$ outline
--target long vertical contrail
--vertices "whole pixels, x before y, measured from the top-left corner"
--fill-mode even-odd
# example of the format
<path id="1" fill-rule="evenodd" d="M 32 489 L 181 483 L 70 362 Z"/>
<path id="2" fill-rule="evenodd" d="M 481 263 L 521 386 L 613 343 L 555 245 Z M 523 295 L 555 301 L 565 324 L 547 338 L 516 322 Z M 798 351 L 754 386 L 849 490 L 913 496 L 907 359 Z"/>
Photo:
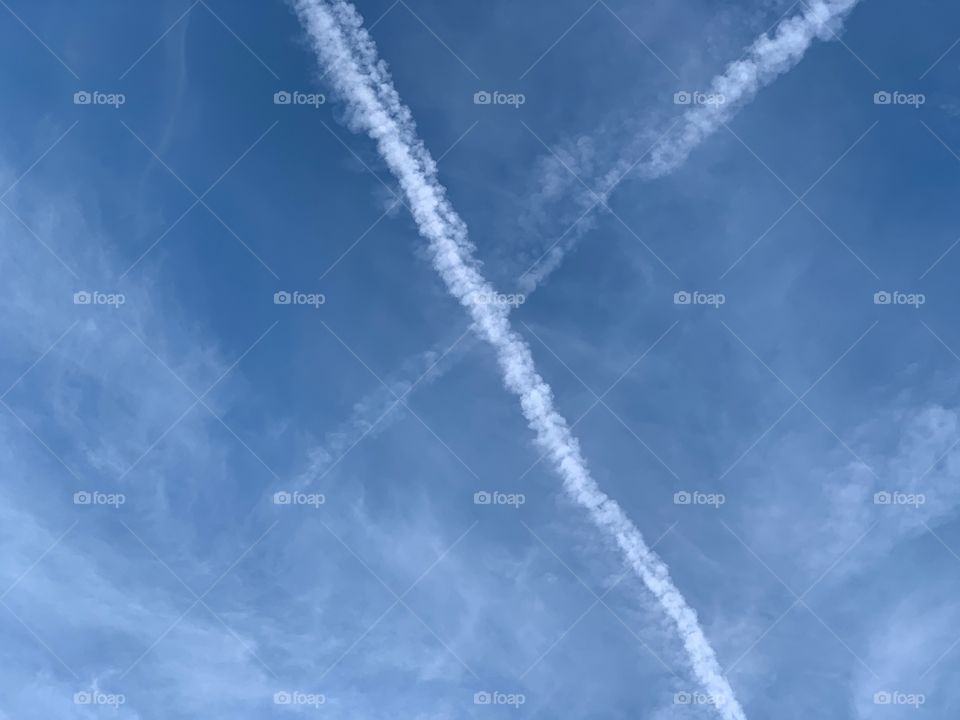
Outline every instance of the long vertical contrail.
<path id="1" fill-rule="evenodd" d="M 343 0 L 292 0 L 332 84 L 349 106 L 351 126 L 370 134 L 404 192 L 421 235 L 428 241 L 433 263 L 451 294 L 468 310 L 477 332 L 495 348 L 506 387 L 518 396 L 524 414 L 538 442 L 562 478 L 568 495 L 587 510 L 593 522 L 617 542 L 629 563 L 658 600 L 680 633 L 694 672 L 726 720 L 745 720 L 744 714 L 718 664 L 715 653 L 703 633 L 696 614 L 673 583 L 666 565 L 646 544 L 642 536 L 617 503 L 600 490 L 565 419 L 555 409 L 551 389 L 537 372 L 529 346 L 511 327 L 506 306 L 482 301 L 496 293 L 481 274 L 465 225 L 447 199 L 445 190 L 437 178 L 435 163 L 418 136 L 410 111 L 402 104 L 384 63 L 377 58 L 376 48 L 354 7 Z"/>

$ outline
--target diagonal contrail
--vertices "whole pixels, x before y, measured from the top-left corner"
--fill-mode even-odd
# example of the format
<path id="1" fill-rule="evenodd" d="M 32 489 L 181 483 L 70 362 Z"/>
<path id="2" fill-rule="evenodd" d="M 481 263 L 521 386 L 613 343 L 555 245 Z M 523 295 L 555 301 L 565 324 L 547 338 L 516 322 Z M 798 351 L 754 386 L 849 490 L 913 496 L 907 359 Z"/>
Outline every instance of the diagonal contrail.
<path id="1" fill-rule="evenodd" d="M 759 91 L 796 66 L 817 39 L 826 40 L 837 37 L 844 19 L 861 0 L 800 0 L 801 12 L 781 20 L 771 32 L 762 34 L 747 47 L 740 59 L 727 65 L 723 72 L 712 79 L 706 92 L 695 94 L 710 99 L 698 103 L 688 94 L 689 107 L 664 134 L 651 140 L 651 131 L 632 126 L 623 131 L 633 137 L 627 149 L 618 151 L 619 160 L 605 172 L 594 175 L 578 173 L 580 183 L 585 181 L 592 187 L 574 192 L 575 216 L 585 210 L 587 214 L 605 202 L 617 186 L 630 174 L 649 180 L 668 175 L 682 166 L 692 152 L 733 118 L 740 109 L 751 101 Z M 563 237 L 546 251 L 522 277 L 522 289 L 529 293 L 561 264 L 564 257 L 593 226 L 579 220 Z M 557 171 L 563 176 L 570 172 L 570 166 L 558 159 L 563 168 Z"/>
<path id="2" fill-rule="evenodd" d="M 703 633 L 696 614 L 673 583 L 666 565 L 646 544 L 643 537 L 618 504 L 598 488 L 565 419 L 555 410 L 551 389 L 537 372 L 529 346 L 511 326 L 507 306 L 486 301 L 497 293 L 481 274 L 465 224 L 450 204 L 436 174 L 435 163 L 419 138 L 410 111 L 402 104 L 384 63 L 378 59 L 374 44 L 354 7 L 344 0 L 292 0 L 331 83 L 347 104 L 352 129 L 363 131 L 376 141 L 380 154 L 402 188 L 421 235 L 428 241 L 432 262 L 450 292 L 470 313 L 476 333 L 494 347 L 506 387 L 519 397 L 522 409 L 537 441 L 562 478 L 568 496 L 587 510 L 593 523 L 618 544 L 626 560 L 657 599 L 678 630 L 694 672 L 725 720 L 745 720 L 745 716 L 718 664 L 715 653 Z"/>
<path id="3" fill-rule="evenodd" d="M 762 88 L 798 64 L 816 38 L 829 39 L 841 31 L 840 24 L 859 0 L 816 0 L 803 6 L 803 12 L 782 20 L 771 33 L 760 36 L 746 50 L 742 59 L 732 63 L 710 82 L 711 95 L 724 95 L 723 104 L 698 105 L 689 108 L 667 132 L 649 145 L 640 147 L 641 139 L 633 152 L 622 153 L 624 157 L 641 157 L 641 161 L 629 164 L 624 160 L 603 174 L 597 183 L 597 193 L 606 198 L 626 173 L 633 172 L 648 178 L 664 176 L 681 166 L 690 153 L 726 122 Z M 308 467 L 301 474 L 300 483 L 307 484 L 326 474 L 361 438 L 374 431 L 374 426 L 387 424 L 393 417 L 390 412 L 396 404 L 394 395 L 411 388 L 414 376 L 418 382 L 434 380 L 455 364 L 469 345 L 465 340 L 459 347 L 460 352 L 439 365 L 436 358 L 447 348 L 439 346 L 410 359 L 397 382 L 397 393 L 381 390 L 359 402 L 349 423 L 341 432 L 330 437 L 324 446 L 314 451 Z M 568 229 L 564 236 L 518 279 L 519 289 L 528 296 L 561 264 L 565 255 L 592 226 L 583 217 Z M 581 203 L 589 214 L 598 204 L 590 194 L 584 193 Z"/>
<path id="4" fill-rule="evenodd" d="M 764 33 L 748 48 L 741 59 L 729 64 L 723 73 L 712 79 L 709 94 L 723 100 L 694 105 L 684 113 L 678 133 L 671 134 L 656 146 L 648 162 L 643 163 L 637 170 L 644 177 L 659 177 L 670 172 L 683 163 L 695 148 L 733 117 L 737 110 L 752 99 L 758 91 L 797 65 L 816 39 L 827 40 L 837 35 L 846 16 L 861 0 L 801 0 L 802 13 L 782 20 L 771 34 Z M 608 181 L 617 179 L 628 166 L 621 163 L 607 175 Z"/>

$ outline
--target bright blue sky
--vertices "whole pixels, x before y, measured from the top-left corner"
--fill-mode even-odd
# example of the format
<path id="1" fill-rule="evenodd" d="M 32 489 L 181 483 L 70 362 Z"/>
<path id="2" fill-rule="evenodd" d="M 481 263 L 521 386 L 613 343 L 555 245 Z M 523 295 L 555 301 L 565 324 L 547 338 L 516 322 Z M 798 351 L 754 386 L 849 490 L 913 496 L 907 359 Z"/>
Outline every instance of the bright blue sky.
<path id="1" fill-rule="evenodd" d="M 336 97 L 319 107 L 274 105 L 275 91 L 328 92 L 293 14 L 283 2 L 169 1 L 149 3 L 2 0 L 0 11 L 4 129 L 0 137 L 0 324 L 0 464 L 0 718 L 264 718 L 304 712 L 334 718 L 714 718 L 710 707 L 677 705 L 674 694 L 697 690 L 678 640 L 639 581 L 623 572 L 618 554 L 561 495 L 487 349 L 469 338 L 464 311 L 444 293 L 406 209 L 392 207 L 395 187 L 368 139 L 351 133 Z M 576 430 L 595 476 L 657 547 L 702 623 L 749 718 L 954 718 L 960 697 L 954 678 L 960 664 L 960 486 L 960 336 L 955 321 L 960 160 L 959 44 L 960 12 L 933 1 L 864 0 L 848 18 L 841 42 L 819 43 L 666 179 L 624 182 L 591 224 L 562 264 L 513 316 Z M 680 112 L 672 94 L 701 88 L 793 5 L 785 0 L 655 2 L 361 0 L 357 2 L 409 108 L 493 281 L 504 293 L 578 215 L 583 188 L 553 157 L 557 152 L 584 180 L 601 176 L 637 137 L 661 133 Z M 679 290 L 724 293 L 720 309 L 673 304 Z M 473 504 L 480 490 L 525 494 L 521 509 Z M 522 108 L 474 105 L 479 90 L 525 94 Z M 879 90 L 925 94 L 922 108 L 874 105 Z M 876 291 L 924 293 L 923 307 L 874 305 Z M 475 706 L 478 691 L 524 694 L 522 708 Z M 323 493 L 323 507 L 274 505 L 275 491 Z M 321 308 L 273 304 L 279 290 L 325 294 Z M 94 690 L 126 698 L 122 708 L 76 705 L 74 693 Z M 125 94 L 122 107 L 74 105 L 81 90 Z M 275 692 L 323 694 L 324 706 L 276 707 Z M 76 291 L 124 294 L 122 307 L 73 304 Z M 721 508 L 674 504 L 680 491 L 724 494 Z M 923 507 L 875 505 L 880 491 L 924 494 Z M 121 507 L 74 504 L 77 491 L 124 495 Z M 923 707 L 875 705 L 881 691 L 924 696 Z M 453 343 L 458 345 L 369 433 L 379 416 Z"/>

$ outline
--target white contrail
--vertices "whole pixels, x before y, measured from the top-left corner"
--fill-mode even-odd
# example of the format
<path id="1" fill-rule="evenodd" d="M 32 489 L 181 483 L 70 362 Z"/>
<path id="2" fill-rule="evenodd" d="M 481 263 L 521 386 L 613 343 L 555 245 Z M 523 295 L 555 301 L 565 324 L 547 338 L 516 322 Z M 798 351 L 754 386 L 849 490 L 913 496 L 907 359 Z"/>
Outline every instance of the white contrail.
<path id="1" fill-rule="evenodd" d="M 433 263 L 451 293 L 468 310 L 477 332 L 495 348 L 506 387 L 518 396 L 524 414 L 538 442 L 563 479 L 566 492 L 589 512 L 592 521 L 618 543 L 628 562 L 659 601 L 679 631 L 695 673 L 726 720 L 745 720 L 744 714 L 720 668 L 714 652 L 701 629 L 697 617 L 673 583 L 666 565 L 645 543 L 642 536 L 617 503 L 604 494 L 590 474 L 577 442 L 564 418 L 555 410 L 551 389 L 537 373 L 529 346 L 511 327 L 506 306 L 483 301 L 495 295 L 493 287 L 481 275 L 465 225 L 446 198 L 445 190 L 437 179 L 434 162 L 418 137 L 410 111 L 401 103 L 385 65 L 377 59 L 375 47 L 354 7 L 343 0 L 292 0 L 333 85 L 349 106 L 352 127 L 367 132 L 377 143 L 379 151 L 401 186 L 422 236 L 428 241 Z"/>
<path id="2" fill-rule="evenodd" d="M 636 144 L 636 153 L 622 153 L 627 157 L 638 156 L 645 150 L 644 160 L 633 169 L 650 178 L 662 176 L 679 167 L 694 149 L 726 122 L 764 86 L 799 63 L 816 38 L 827 39 L 841 30 L 840 23 L 859 0 L 813 0 L 802 13 L 782 20 L 771 35 L 763 34 L 749 46 L 742 59 L 730 64 L 723 73 L 712 80 L 710 95 L 724 95 L 724 103 L 692 106 L 664 136 L 651 143 L 650 150 Z M 301 483 L 308 483 L 323 475 L 361 438 L 375 431 L 371 425 L 385 426 L 386 422 L 378 422 L 396 406 L 396 393 L 388 389 L 380 389 L 358 403 L 350 421 L 314 453 L 309 466 L 301 475 Z M 539 258 L 535 265 L 518 278 L 518 288 L 528 296 L 561 264 L 564 256 L 591 226 L 584 217 L 569 227 L 563 238 Z M 457 359 L 433 368 L 436 356 L 445 349 L 439 344 L 409 361 L 415 368 L 414 377 L 430 371 L 423 381 L 428 382 L 440 377 Z M 597 183 L 597 193 L 605 199 L 634 164 L 623 160 L 605 173 Z M 593 195 L 584 192 L 577 204 L 576 217 L 597 204 Z M 398 381 L 401 388 L 408 388 L 413 381 Z M 567 170 L 561 167 L 558 172 L 566 175 Z"/>
<path id="3" fill-rule="evenodd" d="M 771 34 L 764 33 L 748 48 L 741 59 L 729 64 L 723 73 L 712 80 L 708 94 L 723 101 L 692 105 L 683 116 L 678 133 L 671 134 L 656 146 L 648 162 L 644 162 L 637 171 L 645 177 L 659 177 L 672 171 L 684 162 L 692 151 L 730 119 L 740 107 L 751 100 L 759 90 L 796 66 L 816 39 L 826 40 L 836 37 L 847 14 L 858 4 L 859 0 L 800 0 L 804 12 L 782 20 Z M 619 164 L 601 183 L 601 193 L 609 183 L 616 181 L 628 165 Z"/>
<path id="4" fill-rule="evenodd" d="M 687 95 L 691 105 L 665 134 L 652 141 L 650 130 L 625 129 L 633 138 L 627 151 L 618 151 L 619 159 L 607 172 L 598 176 L 578 168 L 576 159 L 557 161 L 556 173 L 561 177 L 569 173 L 571 162 L 577 171 L 578 180 L 591 186 L 591 191 L 581 190 L 578 185 L 574 204 L 564 196 L 564 206 L 574 205 L 573 214 L 578 217 L 584 208 L 591 210 L 607 200 L 615 188 L 631 173 L 648 180 L 665 176 L 680 167 L 694 150 L 733 118 L 737 111 L 754 98 L 758 91 L 795 67 L 817 39 L 826 40 L 837 37 L 845 18 L 861 0 L 801 0 L 802 12 L 781 20 L 772 31 L 759 36 L 745 51 L 741 59 L 729 64 L 721 74 L 714 77 L 705 91 Z M 525 275 L 523 289 L 534 287 L 560 265 L 565 255 L 591 226 L 579 221 L 565 236 L 545 253 Z"/>
<path id="5" fill-rule="evenodd" d="M 684 163 L 693 151 L 733 118 L 738 111 L 755 97 L 758 91 L 795 67 L 815 41 L 836 38 L 841 30 L 843 20 L 861 0 L 801 0 L 802 12 L 781 20 L 771 32 L 762 34 L 745 50 L 741 59 L 729 64 L 721 74 L 714 77 L 704 92 L 687 95 L 691 105 L 664 135 L 651 140 L 651 132 L 629 128 L 625 131 L 635 137 L 627 151 L 618 151 L 619 160 L 605 173 L 598 176 L 583 172 L 574 164 L 580 179 L 592 187 L 591 192 L 577 188 L 575 204 L 565 197 L 564 206 L 574 205 L 574 216 L 579 216 L 582 208 L 593 209 L 608 198 L 615 188 L 631 173 L 648 180 L 668 175 Z M 579 221 L 562 239 L 548 250 L 525 275 L 523 289 L 527 293 L 560 265 L 565 255 L 591 227 Z M 569 171 L 569 163 L 555 170 L 562 176 Z"/>

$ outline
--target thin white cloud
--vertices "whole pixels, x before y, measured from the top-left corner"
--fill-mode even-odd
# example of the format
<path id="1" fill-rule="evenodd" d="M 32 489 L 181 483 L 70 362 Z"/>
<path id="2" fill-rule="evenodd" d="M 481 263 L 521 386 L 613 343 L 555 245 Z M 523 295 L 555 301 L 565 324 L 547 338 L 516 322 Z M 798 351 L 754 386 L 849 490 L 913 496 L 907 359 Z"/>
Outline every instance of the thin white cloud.
<path id="1" fill-rule="evenodd" d="M 718 710 L 726 720 L 742 720 L 746 717 L 735 697 L 700 626 L 696 614 L 673 583 L 666 565 L 646 544 L 641 535 L 619 505 L 600 490 L 565 419 L 555 410 L 552 391 L 536 370 L 530 348 L 509 322 L 509 310 L 503 305 L 478 302 L 477 298 L 494 295 L 494 288 L 482 277 L 465 225 L 446 198 L 446 190 L 437 180 L 435 163 L 418 136 L 410 111 L 402 104 L 388 72 L 353 6 L 344 1 L 294 0 L 294 4 L 331 83 L 348 104 L 350 126 L 371 136 L 404 192 L 420 232 L 428 241 L 433 263 L 450 292 L 471 315 L 476 332 L 495 348 L 506 387 L 518 396 L 524 414 L 539 443 L 562 478 L 568 496 L 586 509 L 595 525 L 617 542 L 627 561 L 657 599 L 680 633 L 693 670 L 706 691 L 718 701 Z"/>
<path id="2" fill-rule="evenodd" d="M 729 64 L 723 73 L 714 78 L 706 95 L 712 97 L 713 101 L 694 104 L 684 113 L 677 132 L 670 133 L 655 146 L 648 159 L 637 170 L 645 177 L 660 177 L 674 170 L 685 161 L 691 152 L 725 123 L 762 88 L 797 65 L 815 40 L 828 40 L 836 36 L 846 15 L 858 4 L 859 0 L 814 0 L 801 3 L 803 10 L 800 14 L 782 20 L 771 34 L 762 34 L 746 51 L 743 58 Z M 623 161 L 606 176 L 603 186 L 617 180 L 630 166 Z"/>
<path id="3" fill-rule="evenodd" d="M 626 173 L 632 171 L 651 179 L 669 174 L 683 164 L 692 151 L 729 120 L 765 86 L 797 65 L 816 39 L 830 40 L 841 31 L 841 22 L 860 0 L 817 0 L 803 5 L 804 11 L 781 21 L 771 34 L 763 34 L 750 45 L 741 59 L 728 65 L 724 72 L 711 81 L 708 95 L 722 95 L 725 102 L 692 105 L 673 126 L 662 129 L 654 141 L 647 140 L 647 133 L 635 133 L 639 138 L 636 148 L 603 174 L 598 174 L 595 141 L 583 137 L 568 149 L 555 149 L 560 157 L 547 156 L 541 166 L 540 188 L 535 199 L 535 205 L 553 203 L 568 209 L 565 234 L 541 255 L 532 257 L 533 265 L 518 278 L 518 289 L 527 295 L 532 294 L 562 263 L 565 256 L 594 225 L 591 212 L 597 205 L 597 198 L 584 190 L 570 173 L 571 168 L 588 181 L 593 178 L 600 194 L 607 197 Z M 321 477 L 360 439 L 385 427 L 396 415 L 394 393 L 379 389 L 355 406 L 353 415 L 341 430 L 311 454 L 311 462 L 299 479 L 305 485 Z M 430 375 L 421 382 L 430 382 L 443 374 L 455 361 L 432 368 L 437 356 L 446 349 L 438 346 L 408 361 L 416 378 L 430 369 Z M 553 219 L 561 209 L 552 208 L 540 214 Z M 402 389 L 409 387 L 413 382 L 399 378 L 396 385 Z M 644 153 L 642 162 L 637 163 L 635 158 Z"/>
<path id="4" fill-rule="evenodd" d="M 524 292 L 530 293 L 561 264 L 565 256 L 592 227 L 592 211 L 601 205 L 623 180 L 633 174 L 649 181 L 668 175 L 683 165 L 692 152 L 728 122 L 766 86 L 796 66 L 816 40 L 833 40 L 841 30 L 843 21 L 860 0 L 815 0 L 800 3 L 801 12 L 783 19 L 771 32 L 762 34 L 744 51 L 743 56 L 710 81 L 708 88 L 698 92 L 679 92 L 690 105 L 673 124 L 654 130 L 639 123 L 628 123 L 627 127 L 609 131 L 629 138 L 616 151 L 617 160 L 603 173 L 595 167 L 609 161 L 606 156 L 599 159 L 597 143 L 592 138 L 580 138 L 575 144 L 554 150 L 541 166 L 541 190 L 536 200 L 550 208 L 535 208 L 540 215 L 551 218 L 563 212 L 568 228 L 562 237 L 546 249 L 521 279 Z M 594 189 L 586 191 L 582 182 Z"/>
<path id="5" fill-rule="evenodd" d="M 74 693 L 95 687 L 128 697 L 121 714 L 137 720 L 147 705 L 167 707 L 210 718 L 235 717 L 238 709 L 271 697 L 276 683 L 237 639 L 252 648 L 264 618 L 233 613 L 229 631 L 214 618 L 197 613 L 171 625 L 186 609 L 183 591 L 117 521 L 73 504 L 71 494 L 80 489 L 125 493 L 128 502 L 123 520 L 148 538 L 147 528 L 162 527 L 178 549 L 165 544 L 156 550 L 181 572 L 197 538 L 190 510 L 205 489 L 225 477 L 234 446 L 220 439 L 222 430 L 212 418 L 195 412 L 168 434 L 163 434 L 188 405 L 189 394 L 176 388 L 177 380 L 122 326 L 121 319 L 160 351 L 175 372 L 192 385 L 205 388 L 229 368 L 217 344 L 183 327 L 181 306 L 155 291 L 156 278 L 150 274 L 115 285 L 118 263 L 105 228 L 70 187 L 32 177 L 6 196 L 9 204 L 83 280 L 77 280 L 6 210 L 0 218 L 0 232 L 9 240 L 0 247 L 0 301 L 7 310 L 0 319 L 6 388 L 23 373 L 0 412 L 0 519 L 2 622 L 19 630 L 5 634 L 2 654 L 7 661 L 0 695 L 1 717 L 54 717 L 86 720 L 96 708 L 74 703 Z M 122 309 L 75 307 L 71 295 L 79 287 L 123 292 L 127 301 Z M 125 678 L 123 672 L 167 631 L 171 634 L 143 657 L 148 679 L 145 685 L 136 668 Z M 163 440 L 121 484 L 117 479 L 162 436 Z M 10 187 L 15 174 L 0 156 L 0 187 Z M 31 629 L 22 627 L 11 610 Z M 30 137 L 18 141 L 29 148 Z"/>

